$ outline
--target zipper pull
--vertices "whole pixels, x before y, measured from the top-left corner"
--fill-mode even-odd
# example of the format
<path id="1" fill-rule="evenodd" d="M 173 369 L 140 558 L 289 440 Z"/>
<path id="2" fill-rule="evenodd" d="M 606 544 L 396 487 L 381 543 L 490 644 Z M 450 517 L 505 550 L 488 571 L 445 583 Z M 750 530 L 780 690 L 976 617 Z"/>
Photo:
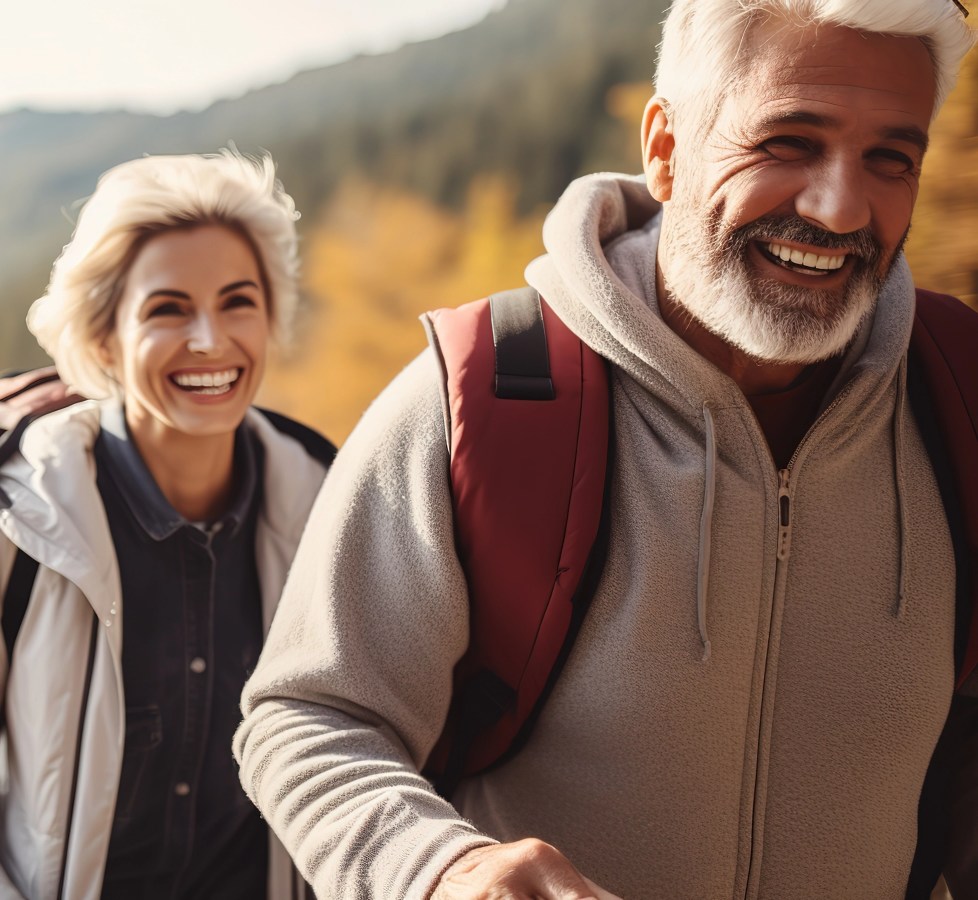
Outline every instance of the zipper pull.
<path id="1" fill-rule="evenodd" d="M 787 558 L 790 548 L 791 527 L 790 514 L 790 502 L 789 483 L 790 471 L 782 468 L 779 472 L 779 490 L 778 494 L 779 514 L 779 528 L 778 559 L 782 560 Z"/>

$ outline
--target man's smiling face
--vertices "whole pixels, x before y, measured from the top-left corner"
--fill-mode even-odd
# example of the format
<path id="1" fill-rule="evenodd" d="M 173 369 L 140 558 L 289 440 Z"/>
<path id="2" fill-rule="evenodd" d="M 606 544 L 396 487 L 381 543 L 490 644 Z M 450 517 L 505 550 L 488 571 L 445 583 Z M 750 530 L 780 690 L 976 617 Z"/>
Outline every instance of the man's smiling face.
<path id="1" fill-rule="evenodd" d="M 909 229 L 934 100 L 934 67 L 925 45 L 916 38 L 869 34 L 832 26 L 798 29 L 768 22 L 750 33 L 751 58 L 743 80 L 726 95 L 712 127 L 697 141 L 690 126 L 677 132 L 658 262 L 671 297 L 716 335 L 759 359 L 781 362 L 812 362 L 838 353 L 850 340 L 863 317 L 870 312 Z"/>

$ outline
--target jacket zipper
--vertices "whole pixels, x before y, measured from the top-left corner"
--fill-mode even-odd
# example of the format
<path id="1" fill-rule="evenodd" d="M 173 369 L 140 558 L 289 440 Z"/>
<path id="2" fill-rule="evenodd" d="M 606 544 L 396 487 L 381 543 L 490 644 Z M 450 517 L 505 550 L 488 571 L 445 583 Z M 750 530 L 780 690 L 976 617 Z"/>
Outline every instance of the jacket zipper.
<path id="1" fill-rule="evenodd" d="M 847 383 L 814 422 L 792 455 L 785 468 L 778 470 L 778 503 L 779 533 L 777 559 L 781 561 L 786 560 L 790 552 L 791 536 L 791 498 L 790 491 L 792 471 L 795 467 L 801 452 L 808 440 L 808 436 L 830 413 L 845 397 L 849 392 L 849 383 Z"/>
<path id="2" fill-rule="evenodd" d="M 70 840 L 74 816 L 74 810 L 76 798 L 83 736 L 89 702 L 97 642 L 99 622 L 98 615 L 93 611 L 93 617 L 88 656 L 77 735 L 66 826 L 57 896 L 62 900 L 65 899 L 66 873 Z"/>
<path id="3" fill-rule="evenodd" d="M 790 470 L 786 468 L 779 471 L 778 513 L 779 517 L 779 533 L 777 559 L 781 561 L 787 559 L 790 550 L 791 530 L 790 503 L 791 499 L 789 490 Z"/>
<path id="4" fill-rule="evenodd" d="M 797 470 L 798 461 L 812 433 L 831 412 L 843 401 L 850 391 L 852 382 L 848 381 L 839 391 L 834 398 L 816 419 L 792 455 L 785 468 L 778 470 L 778 518 L 777 571 L 781 568 L 790 555 L 792 533 L 791 502 L 792 473 Z M 759 778 L 755 778 L 754 805 L 752 812 L 751 851 L 745 886 L 745 897 L 749 897 L 755 865 L 753 828 L 757 812 L 757 795 Z M 762 749 L 761 743 L 765 728 L 763 710 L 766 693 L 769 663 L 766 657 L 762 684 L 761 713 L 758 720 L 757 765 L 759 770 Z M 770 651 L 774 614 L 774 604 L 777 600 L 778 575 L 776 570 L 775 581 L 775 593 L 772 599 L 771 621 L 768 626 L 767 650 Z"/>

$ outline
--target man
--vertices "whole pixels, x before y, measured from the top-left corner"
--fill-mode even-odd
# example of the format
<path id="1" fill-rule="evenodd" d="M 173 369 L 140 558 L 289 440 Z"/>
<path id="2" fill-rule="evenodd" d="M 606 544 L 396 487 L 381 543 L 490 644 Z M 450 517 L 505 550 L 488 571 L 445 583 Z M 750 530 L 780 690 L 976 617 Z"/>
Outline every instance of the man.
<path id="1" fill-rule="evenodd" d="M 245 720 L 235 740 L 243 782 L 321 897 L 768 898 L 903 898 L 918 854 L 918 805 L 954 691 L 955 573 L 953 541 L 934 472 L 907 396 L 907 354 L 915 293 L 901 249 L 910 224 L 930 124 L 974 38 L 952 0 L 676 0 L 665 25 L 657 88 L 643 122 L 644 181 L 599 175 L 572 184 L 544 228 L 548 255 L 529 265 L 526 278 L 567 325 L 610 363 L 613 422 L 609 547 L 600 582 L 574 647 L 525 747 L 506 763 L 461 783 L 448 805 L 418 774 L 444 723 L 454 666 L 469 641 L 466 578 L 455 552 L 439 368 L 430 352 L 414 362 L 373 405 L 341 453 L 315 509 L 261 662 L 244 694 Z M 929 874 L 928 894 L 945 862 L 955 899 L 978 896 L 978 876 L 945 858 Z"/>

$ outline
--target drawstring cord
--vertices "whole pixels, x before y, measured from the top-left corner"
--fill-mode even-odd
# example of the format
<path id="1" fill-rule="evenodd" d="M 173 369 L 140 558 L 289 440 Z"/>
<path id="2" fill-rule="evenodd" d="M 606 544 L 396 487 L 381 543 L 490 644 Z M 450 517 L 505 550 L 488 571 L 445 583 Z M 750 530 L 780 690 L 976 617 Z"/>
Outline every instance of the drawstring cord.
<path id="1" fill-rule="evenodd" d="M 702 662 L 708 661 L 711 654 L 711 643 L 709 639 L 707 624 L 707 606 L 709 583 L 712 527 L 715 495 L 716 491 L 716 474 L 717 452 L 713 416 L 708 404 L 704 402 L 703 409 L 705 425 L 705 472 L 704 497 L 701 517 L 697 577 L 697 616 L 699 632 L 703 648 Z"/>
<path id="2" fill-rule="evenodd" d="M 704 495 L 701 519 L 697 571 L 697 622 L 703 650 L 702 662 L 708 661 L 712 650 L 708 632 L 707 613 L 710 569 L 712 528 L 716 487 L 717 450 L 713 415 L 708 403 L 703 403 L 705 431 L 705 464 Z M 894 473 L 899 548 L 898 575 L 898 599 L 895 616 L 901 619 L 905 611 L 908 558 L 907 538 L 908 532 L 904 477 L 904 449 L 905 411 L 907 399 L 906 366 L 905 360 L 898 373 L 896 404 L 893 419 Z"/>
<path id="3" fill-rule="evenodd" d="M 904 455 L 903 444 L 906 400 L 907 396 L 906 373 L 906 358 L 897 373 L 897 392 L 896 405 L 893 419 L 894 467 L 895 495 L 896 499 L 899 551 L 898 572 L 898 602 L 895 617 L 902 618 L 906 604 L 907 556 L 907 527 L 904 479 Z"/>

